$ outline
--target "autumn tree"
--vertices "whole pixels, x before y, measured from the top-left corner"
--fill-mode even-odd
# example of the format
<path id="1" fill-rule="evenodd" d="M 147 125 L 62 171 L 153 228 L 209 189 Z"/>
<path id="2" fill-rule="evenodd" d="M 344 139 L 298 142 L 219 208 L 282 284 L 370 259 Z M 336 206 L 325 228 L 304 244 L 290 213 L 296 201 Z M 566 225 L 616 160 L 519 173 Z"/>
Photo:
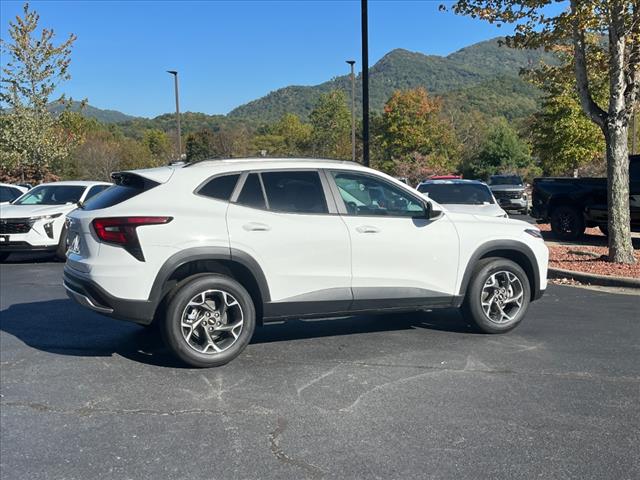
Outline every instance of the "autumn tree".
<path id="1" fill-rule="evenodd" d="M 608 186 L 608 201 L 609 259 L 614 262 L 635 263 L 630 231 L 628 138 L 630 117 L 640 88 L 640 2 L 636 0 L 570 0 L 568 9 L 557 15 L 550 15 L 546 7 L 556 2 L 552 0 L 457 0 L 453 7 L 454 12 L 480 18 L 493 23 L 515 23 L 515 34 L 507 38 L 507 45 L 523 48 L 549 48 L 568 42 L 572 47 L 573 67 L 580 104 L 587 117 L 598 126 L 604 134 L 606 151 Z M 593 58 L 600 56 L 605 60 L 604 72 L 608 81 L 609 91 L 605 102 L 598 101 L 593 82 L 593 76 L 588 67 Z M 588 42 L 591 37 L 602 37 L 601 42 Z"/>
<path id="2" fill-rule="evenodd" d="M 402 91 L 396 91 L 386 103 L 381 117 L 373 122 L 375 134 L 374 139 L 379 146 L 382 157 L 378 166 L 384 170 L 399 176 L 408 177 L 412 183 L 422 180 L 426 176 L 454 171 L 459 158 L 460 150 L 451 125 L 442 115 L 442 101 L 438 98 L 430 97 L 423 87 Z"/>
<path id="3" fill-rule="evenodd" d="M 351 115 L 347 105 L 346 97 L 343 91 L 335 90 L 321 95 L 309 117 L 312 129 L 310 141 L 312 154 L 319 157 L 346 159 L 351 159 Z"/>
<path id="4" fill-rule="evenodd" d="M 51 96 L 60 83 L 70 78 L 69 71 L 71 49 L 76 37 L 72 35 L 65 41 L 58 45 L 54 45 L 55 31 L 45 28 L 39 29 L 39 15 L 25 3 L 22 16 L 9 23 L 9 42 L 0 40 L 0 48 L 4 62 L 0 77 L 0 102 L 9 109 L 0 122 L 0 176 L 10 176 L 19 170 L 24 178 L 26 172 L 33 177 L 28 180 L 37 181 L 42 180 L 46 174 L 50 162 L 61 161 L 68 156 L 73 145 L 69 140 L 59 122 L 46 110 Z"/>

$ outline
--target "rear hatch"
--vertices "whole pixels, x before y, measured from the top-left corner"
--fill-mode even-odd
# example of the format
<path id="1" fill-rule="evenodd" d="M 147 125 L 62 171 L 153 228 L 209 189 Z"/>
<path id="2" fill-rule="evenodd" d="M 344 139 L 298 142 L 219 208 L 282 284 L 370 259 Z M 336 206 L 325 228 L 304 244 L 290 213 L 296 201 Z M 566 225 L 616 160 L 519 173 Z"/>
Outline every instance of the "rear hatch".
<path id="1" fill-rule="evenodd" d="M 94 256 L 99 255 L 101 243 L 92 227 L 92 221 L 98 216 L 109 216 L 104 210 L 127 201 L 169 180 L 174 172 L 174 168 L 164 167 L 163 168 L 144 170 L 120 172 L 112 174 L 114 185 L 92 198 L 68 215 L 66 220 L 67 232 L 67 265 L 76 270 L 88 273 L 91 265 L 85 261 Z"/>

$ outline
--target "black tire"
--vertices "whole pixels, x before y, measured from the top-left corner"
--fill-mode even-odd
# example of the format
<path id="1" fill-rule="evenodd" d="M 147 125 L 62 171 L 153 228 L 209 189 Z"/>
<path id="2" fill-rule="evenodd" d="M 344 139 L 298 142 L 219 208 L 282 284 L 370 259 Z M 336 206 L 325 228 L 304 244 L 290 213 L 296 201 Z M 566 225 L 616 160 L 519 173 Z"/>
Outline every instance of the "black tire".
<path id="1" fill-rule="evenodd" d="M 574 207 L 568 206 L 559 206 L 553 210 L 550 217 L 552 230 L 555 236 L 562 240 L 575 240 L 584 234 L 586 226 L 582 213 Z"/>
<path id="2" fill-rule="evenodd" d="M 238 356 L 244 349 L 249 342 L 254 332 L 256 320 L 255 308 L 251 296 L 241 284 L 228 276 L 217 274 L 203 275 L 186 282 L 176 290 L 168 304 L 160 326 L 162 336 L 169 349 L 182 361 L 193 367 L 214 367 L 224 365 Z M 181 320 L 190 301 L 199 294 L 212 290 L 221 290 L 231 295 L 238 303 L 243 323 L 237 339 L 222 351 L 218 353 L 204 353 L 197 351 L 188 343 L 182 333 Z"/>
<path id="3" fill-rule="evenodd" d="M 466 319 L 476 325 L 480 331 L 491 334 L 504 333 L 513 329 L 522 321 L 529 307 L 531 295 L 531 289 L 528 277 L 522 268 L 513 261 L 503 258 L 486 258 L 478 262 L 466 291 L 466 295 L 463 305 L 463 314 Z M 518 311 L 510 311 L 517 306 L 510 303 L 508 313 L 512 313 L 512 319 L 499 323 L 487 315 L 482 307 L 483 288 L 488 280 L 492 275 L 503 276 L 501 272 L 508 272 L 517 277 L 521 286 L 522 300 Z"/>
<path id="4" fill-rule="evenodd" d="M 3 262 L 9 257 L 10 253 L 6 252 L 1 252 L 0 255 L 0 262 Z"/>
<path id="5" fill-rule="evenodd" d="M 597 228 L 599 228 L 602 234 L 608 237 L 609 235 L 609 233 L 608 226 L 605 226 L 601 225 Z"/>
<path id="6" fill-rule="evenodd" d="M 67 247 L 66 243 L 67 241 L 67 229 L 65 225 L 62 230 L 60 236 L 59 242 L 55 254 L 56 259 L 60 261 L 66 261 L 66 257 Z"/>

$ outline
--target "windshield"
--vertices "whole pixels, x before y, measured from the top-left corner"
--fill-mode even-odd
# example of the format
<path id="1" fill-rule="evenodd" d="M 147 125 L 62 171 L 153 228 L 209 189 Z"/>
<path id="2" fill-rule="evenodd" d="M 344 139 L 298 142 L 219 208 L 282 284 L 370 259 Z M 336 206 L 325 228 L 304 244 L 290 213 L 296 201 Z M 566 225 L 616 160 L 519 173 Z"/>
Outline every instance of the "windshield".
<path id="1" fill-rule="evenodd" d="M 431 184 L 421 184 L 417 189 L 422 193 L 428 193 L 430 198 L 441 204 L 463 204 L 474 205 L 493 204 L 494 202 L 492 195 L 488 188 L 484 185 L 480 184 L 467 184 L 445 183 L 433 183 Z"/>
<path id="2" fill-rule="evenodd" d="M 77 203 L 84 192 L 86 187 L 82 186 L 58 185 L 43 185 L 34 188 L 14 202 L 15 205 L 60 205 Z"/>
<path id="3" fill-rule="evenodd" d="M 515 175 L 507 175 L 503 176 L 491 176 L 489 182 L 492 185 L 517 185 L 519 186 L 523 184 L 522 180 L 519 176 Z"/>

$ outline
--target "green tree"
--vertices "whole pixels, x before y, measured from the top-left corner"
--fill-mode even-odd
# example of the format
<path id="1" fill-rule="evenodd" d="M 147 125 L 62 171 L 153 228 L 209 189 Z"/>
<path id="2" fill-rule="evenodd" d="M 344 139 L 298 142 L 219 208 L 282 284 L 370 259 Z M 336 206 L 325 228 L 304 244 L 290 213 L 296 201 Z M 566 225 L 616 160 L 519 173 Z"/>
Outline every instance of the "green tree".
<path id="1" fill-rule="evenodd" d="M 574 73 L 579 100 L 583 111 L 602 131 L 605 138 L 608 181 L 608 201 L 609 259 L 614 262 L 635 263 L 634 250 L 631 240 L 630 227 L 628 139 L 630 118 L 640 90 L 640 2 L 636 0 L 569 0 L 570 9 L 551 16 L 547 8 L 554 0 L 458 0 L 453 7 L 454 12 L 481 18 L 491 22 L 515 24 L 515 35 L 507 38 L 508 45 L 524 48 L 551 47 L 565 43 L 572 45 Z M 602 57 L 602 71 L 610 86 L 606 102 L 598 101 L 592 73 L 588 65 Z M 607 41 L 590 42 L 589 37 L 600 38 Z"/>
<path id="2" fill-rule="evenodd" d="M 310 145 L 312 131 L 312 127 L 308 124 L 303 123 L 297 115 L 289 113 L 282 116 L 279 121 L 267 127 L 264 132 L 257 135 L 253 138 L 253 150 L 257 152 L 265 151 L 270 157 L 279 156 L 287 157 L 302 156 L 308 154 Z"/>
<path id="3" fill-rule="evenodd" d="M 311 151 L 314 156 L 342 159 L 351 159 L 350 131 L 351 127 L 351 117 L 344 92 L 339 90 L 334 90 L 321 95 L 309 117 L 312 129 L 311 134 Z"/>
<path id="4" fill-rule="evenodd" d="M 188 163 L 213 157 L 215 154 L 215 138 L 213 132 L 207 129 L 203 129 L 187 135 L 185 145 L 186 159 Z"/>
<path id="5" fill-rule="evenodd" d="M 69 155 L 73 147 L 73 142 L 64 134 L 64 130 L 57 120 L 46 110 L 51 95 L 60 83 L 70 78 L 68 70 L 72 45 L 76 37 L 73 35 L 56 47 L 53 42 L 55 36 L 53 30 L 42 28 L 37 36 L 39 15 L 25 4 L 22 17 L 16 17 L 15 22 L 9 22 L 9 31 L 10 43 L 2 40 L 0 44 L 1 53 L 5 60 L 1 75 L 0 103 L 9 107 L 9 113 L 4 115 L 0 124 L 0 176 L 10 177 L 18 172 L 24 178 L 25 174 L 30 176 L 29 181 L 40 181 L 46 176 L 50 162 L 60 162 Z"/>
<path id="6" fill-rule="evenodd" d="M 418 88 L 395 92 L 384 106 L 383 114 L 373 121 L 375 142 L 379 144 L 381 158 L 379 166 L 384 170 L 399 176 L 407 177 L 412 183 L 422 180 L 427 176 L 440 173 L 451 173 L 459 159 L 460 148 L 455 138 L 451 124 L 442 116 L 442 103 L 440 99 L 430 97 L 424 88 Z"/>
<path id="7" fill-rule="evenodd" d="M 603 161 L 605 146 L 604 136 L 598 126 L 585 115 L 578 97 L 570 47 L 563 45 L 554 48 L 561 61 L 558 65 L 542 65 L 538 68 L 524 72 L 524 77 L 544 92 L 540 110 L 532 115 L 528 123 L 528 129 L 534 155 L 537 157 L 544 172 L 550 175 L 573 175 L 574 171 L 583 167 L 589 169 Z M 603 73 L 602 58 L 591 58 L 590 70 L 592 74 L 592 88 L 598 101 L 604 101 L 608 94 L 608 82 Z M 602 39 L 592 39 L 599 42 Z"/>
<path id="8" fill-rule="evenodd" d="M 149 129 L 144 131 L 142 142 L 149 150 L 154 158 L 159 164 L 163 164 L 167 163 L 171 160 L 173 152 L 173 147 L 171 141 L 166 133 L 158 129 Z"/>
<path id="9" fill-rule="evenodd" d="M 468 170 L 463 172 L 465 176 L 485 180 L 491 175 L 502 173 L 519 173 L 526 177 L 532 176 L 530 172 L 533 166 L 529 146 L 521 140 L 516 131 L 508 124 L 506 120 L 502 119 L 491 129 L 476 155 L 468 166 Z"/>

